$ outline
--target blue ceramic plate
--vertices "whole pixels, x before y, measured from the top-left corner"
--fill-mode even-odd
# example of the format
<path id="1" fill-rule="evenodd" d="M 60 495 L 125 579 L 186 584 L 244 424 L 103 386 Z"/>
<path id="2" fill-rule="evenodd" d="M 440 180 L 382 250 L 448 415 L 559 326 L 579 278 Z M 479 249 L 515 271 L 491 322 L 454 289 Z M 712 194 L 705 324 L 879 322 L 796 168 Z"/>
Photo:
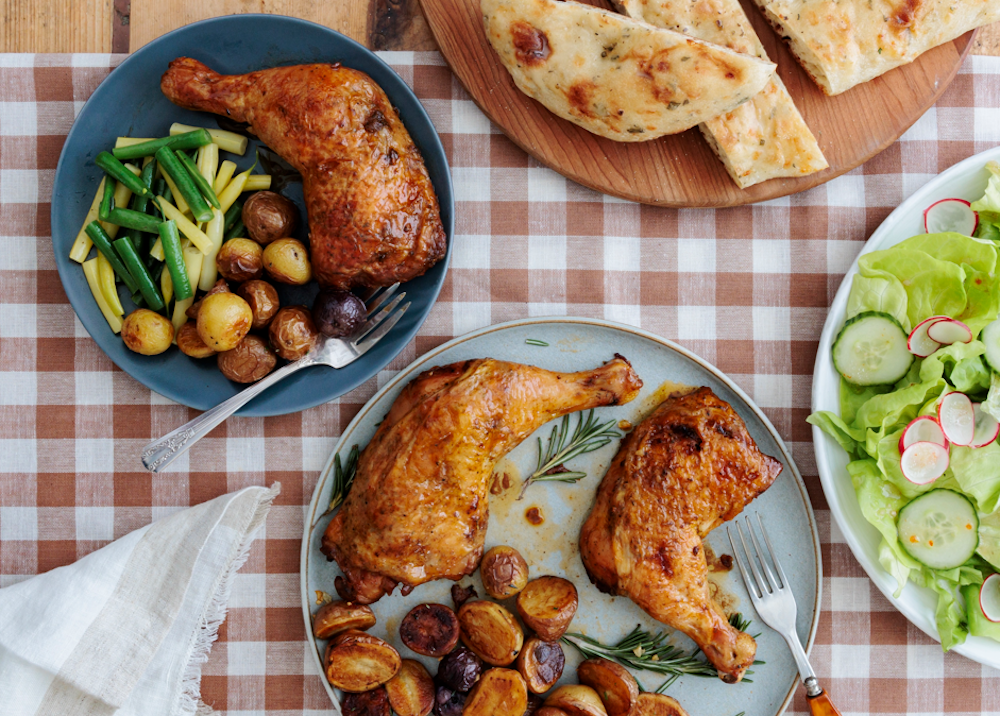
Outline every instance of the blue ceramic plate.
<path id="1" fill-rule="evenodd" d="M 225 74 L 243 73 L 274 66 L 333 61 L 366 72 L 385 90 L 423 156 L 440 202 L 442 220 L 448 236 L 448 256 L 424 275 L 404 286 L 412 306 L 390 334 L 360 360 L 340 370 L 322 367 L 305 370 L 276 385 L 238 412 L 244 415 L 269 416 L 298 411 L 332 400 L 370 379 L 406 346 L 424 321 L 441 288 L 451 252 L 454 207 L 450 174 L 444 150 L 431 120 L 411 90 L 389 66 L 363 46 L 326 27 L 293 18 L 269 15 L 237 15 L 201 21 L 164 35 L 130 56 L 101 84 L 82 109 L 67 138 L 55 175 L 51 222 L 56 263 L 69 300 L 87 331 L 117 366 L 154 391 L 183 405 L 202 410 L 215 406 L 242 388 L 219 373 L 214 360 L 194 361 L 173 348 L 156 357 L 133 354 L 110 329 L 96 305 L 79 264 L 67 257 L 93 198 L 102 173 L 92 162 L 99 151 L 113 148 L 117 136 L 164 137 L 173 121 L 216 128 L 216 115 L 181 110 L 162 95 L 159 82 L 171 59 L 188 55 Z M 310 304 L 318 286 L 314 283 L 302 288 L 278 286 L 283 305 Z M 251 165 L 259 142 L 253 141 L 242 159 L 223 152 L 223 156 L 237 161 L 239 171 Z M 302 219 L 306 216 L 300 184 L 294 183 L 281 191 L 298 203 Z M 127 314 L 134 307 L 125 295 L 121 298 Z M 297 236 L 305 241 L 308 227 L 301 227 Z"/>

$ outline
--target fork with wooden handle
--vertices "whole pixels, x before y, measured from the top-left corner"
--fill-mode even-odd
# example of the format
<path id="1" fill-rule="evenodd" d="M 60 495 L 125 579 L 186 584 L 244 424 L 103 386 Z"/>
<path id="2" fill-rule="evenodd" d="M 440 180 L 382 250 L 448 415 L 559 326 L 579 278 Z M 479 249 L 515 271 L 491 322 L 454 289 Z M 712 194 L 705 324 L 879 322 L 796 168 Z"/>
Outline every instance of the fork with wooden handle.
<path id="1" fill-rule="evenodd" d="M 830 700 L 829 696 L 820 686 L 796 632 L 796 603 L 785 574 L 775 554 L 758 513 L 757 522 L 767 548 L 767 553 L 774 568 L 773 572 L 764 554 L 749 516 L 743 516 L 750 537 L 750 547 L 745 539 L 739 520 L 733 522 L 746 558 L 742 557 L 728 525 L 727 531 L 735 558 L 754 607 L 763 622 L 783 637 L 791 651 L 806 690 L 807 698 L 812 716 L 840 716 L 840 713 Z"/>
<path id="2" fill-rule="evenodd" d="M 350 336 L 343 339 L 320 336 L 313 348 L 299 360 L 288 364 L 218 405 L 145 447 L 141 456 L 144 466 L 151 472 L 160 472 L 200 439 L 244 405 L 275 383 L 300 370 L 315 365 L 325 365 L 340 369 L 357 359 L 377 344 L 397 323 L 411 304 L 400 304 L 407 294 L 403 293 L 391 298 L 400 284 L 397 283 L 380 292 L 375 293 L 366 301 L 367 321 Z"/>

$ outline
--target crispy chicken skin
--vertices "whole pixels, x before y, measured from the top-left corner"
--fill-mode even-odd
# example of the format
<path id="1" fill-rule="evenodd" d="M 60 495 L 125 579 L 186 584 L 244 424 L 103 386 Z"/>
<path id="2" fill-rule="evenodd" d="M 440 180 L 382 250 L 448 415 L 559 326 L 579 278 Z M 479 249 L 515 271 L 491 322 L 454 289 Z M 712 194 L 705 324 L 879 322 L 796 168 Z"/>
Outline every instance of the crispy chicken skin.
<path id="1" fill-rule="evenodd" d="M 599 488 L 593 510 L 584 524 L 580 536 L 581 557 L 592 581 L 603 591 L 627 596 L 654 618 L 687 634 L 697 643 L 726 683 L 737 683 L 754 660 L 757 645 L 750 636 L 733 628 L 717 603 L 711 598 L 702 539 L 715 527 L 737 516 L 745 506 L 770 486 L 783 468 L 780 462 L 760 452 L 739 416 L 707 387 L 682 395 L 672 395 L 626 437 Z"/>
<path id="2" fill-rule="evenodd" d="M 488 490 L 494 464 L 544 423 L 571 412 L 631 401 L 643 385 L 627 360 L 619 356 L 594 370 L 562 374 L 531 366 L 482 358 L 438 367 L 422 373 L 404 388 L 360 457 L 354 483 L 344 503 L 327 528 L 322 541 L 322 552 L 337 562 L 345 576 L 337 578 L 336 589 L 344 599 L 365 604 L 374 602 L 402 582 L 404 590 L 441 577 L 456 580 L 475 571 L 482 555 L 488 520 Z"/>
<path id="3" fill-rule="evenodd" d="M 319 284 L 345 290 L 355 286 L 385 286 L 419 277 L 446 255 L 446 237 L 433 187 L 420 154 L 382 89 L 365 73 L 335 64 L 300 65 L 262 70 L 243 75 L 222 76 L 195 59 L 183 57 L 173 60 L 161 80 L 161 90 L 172 102 L 187 109 L 213 112 L 250 125 L 250 130 L 302 174 L 310 230 L 311 260 Z"/>

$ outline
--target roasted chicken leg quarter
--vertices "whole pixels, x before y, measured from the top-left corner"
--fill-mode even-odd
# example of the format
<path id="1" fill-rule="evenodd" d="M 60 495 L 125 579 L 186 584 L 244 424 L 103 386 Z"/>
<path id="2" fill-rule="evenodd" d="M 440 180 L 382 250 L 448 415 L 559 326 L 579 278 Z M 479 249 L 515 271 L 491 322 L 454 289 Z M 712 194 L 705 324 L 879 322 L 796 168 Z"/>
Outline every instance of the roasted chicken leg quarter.
<path id="1" fill-rule="evenodd" d="M 182 57 L 171 62 L 161 81 L 161 90 L 172 102 L 184 108 L 212 112 L 248 124 L 251 131 L 302 174 L 310 233 L 311 261 L 319 284 L 345 290 L 355 286 L 385 286 L 419 277 L 446 255 L 446 239 L 436 196 L 421 155 L 383 90 L 365 73 L 335 64 L 300 65 L 262 70 L 242 75 L 221 75 L 196 60 Z"/>
<path id="2" fill-rule="evenodd" d="M 754 660 L 757 645 L 752 637 L 732 627 L 719 605 L 711 597 L 702 538 L 724 521 L 731 520 L 773 483 L 783 467 L 780 462 L 760 452 L 737 413 L 705 386 L 687 394 L 671 396 L 627 436 L 602 481 L 592 511 L 583 526 L 580 538 L 581 557 L 591 579 L 602 591 L 628 596 L 654 618 L 685 633 L 697 643 L 725 682 L 737 683 Z"/>
<path id="3" fill-rule="evenodd" d="M 431 369 L 419 375 L 403 389 L 359 459 L 355 479 L 345 501 L 326 529 L 320 549 L 338 564 L 344 576 L 336 579 L 336 589 L 344 599 L 365 604 L 375 601 L 401 583 L 406 591 L 416 585 L 442 578 L 457 580 L 475 571 L 482 555 L 488 520 L 488 490 L 495 462 L 548 421 L 574 411 L 628 402 L 637 395 L 643 383 L 625 359 L 618 356 L 599 368 L 575 373 L 557 373 L 531 366 L 490 359 L 471 360 Z"/>

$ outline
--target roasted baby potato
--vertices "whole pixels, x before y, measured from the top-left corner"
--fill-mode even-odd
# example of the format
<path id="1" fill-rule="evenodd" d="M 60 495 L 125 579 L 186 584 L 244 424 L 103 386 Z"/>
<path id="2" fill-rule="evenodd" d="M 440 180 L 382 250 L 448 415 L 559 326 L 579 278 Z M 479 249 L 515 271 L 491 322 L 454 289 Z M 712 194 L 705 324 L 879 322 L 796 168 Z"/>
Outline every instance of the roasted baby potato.
<path id="1" fill-rule="evenodd" d="M 609 716 L 625 716 L 631 712 L 638 698 L 639 694 L 637 682 L 627 669 L 617 663 L 601 658 L 592 658 L 584 661 L 577 667 L 577 676 L 580 683 L 593 688 L 602 700 Z"/>
<path id="2" fill-rule="evenodd" d="M 528 690 L 535 694 L 540 694 L 549 690 L 561 677 L 565 664 L 564 652 L 558 642 L 546 642 L 541 640 L 536 635 L 526 641 L 517 659 L 517 668 L 525 680 Z"/>
<path id="3" fill-rule="evenodd" d="M 209 357 L 215 355 L 215 351 L 208 347 L 201 339 L 197 331 L 196 323 L 188 320 L 180 329 L 176 335 L 176 340 L 179 350 L 187 356 L 198 359 Z"/>
<path id="4" fill-rule="evenodd" d="M 263 250 L 259 244 L 249 239 L 243 238 L 234 238 L 225 242 L 218 251 L 216 258 L 216 265 L 219 273 L 228 280 L 237 281 L 245 281 L 258 278 L 263 274 Z"/>
<path id="5" fill-rule="evenodd" d="M 566 632 L 578 607 L 578 595 L 575 586 L 566 579 L 553 576 L 544 576 L 529 582 L 517 597 L 517 610 L 525 624 L 537 633 L 543 641 L 557 641 Z"/>
<path id="6" fill-rule="evenodd" d="M 124 321 L 121 330 L 121 335 L 125 344 L 130 350 L 145 355 L 157 355 L 167 350 L 170 346 L 174 337 L 174 329 L 171 321 L 159 314 L 147 309 L 139 308 L 128 315 Z"/>
<path id="7" fill-rule="evenodd" d="M 439 686 L 436 689 L 433 713 L 437 716 L 462 716 L 464 707 L 467 697 L 465 693 L 456 691 L 446 686 Z"/>
<path id="8" fill-rule="evenodd" d="M 314 635 L 319 639 L 328 639 L 348 629 L 367 630 L 376 624 L 376 619 L 370 607 L 343 601 L 333 601 L 320 608 L 313 617 L 313 627 Z"/>
<path id="9" fill-rule="evenodd" d="M 534 716 L 568 716 L 567 712 L 555 707 L 542 705 L 542 707 L 535 712 Z"/>
<path id="10" fill-rule="evenodd" d="M 523 716 L 534 716 L 540 708 L 542 708 L 544 701 L 542 697 L 529 691 L 527 699 L 527 705 Z"/>
<path id="11" fill-rule="evenodd" d="M 345 692 L 362 692 L 374 689 L 390 680 L 401 668 L 401 658 L 394 648 L 384 641 L 376 637 L 355 629 L 350 629 L 339 634 L 331 640 L 326 651 L 325 670 L 329 683 Z"/>
<path id="12" fill-rule="evenodd" d="M 267 326 L 280 308 L 279 296 L 275 288 L 268 282 L 261 280 L 251 280 L 239 285 L 236 293 L 246 301 L 250 307 L 253 315 L 252 329 L 259 330 Z"/>
<path id="13" fill-rule="evenodd" d="M 187 317 L 196 320 L 200 308 L 205 297 L 218 293 L 222 293 L 229 292 L 229 288 L 225 279 L 220 278 L 212 288 L 203 296 L 186 309 L 186 313 Z"/>
<path id="14" fill-rule="evenodd" d="M 312 309 L 313 318 L 319 331 L 328 336 L 338 338 L 349 336 L 364 324 L 367 316 L 367 309 L 363 301 L 353 293 L 332 289 L 324 289 L 317 294 Z"/>
<path id="15" fill-rule="evenodd" d="M 385 688 L 388 694 L 391 707 L 397 716 L 427 716 L 433 708 L 436 688 L 433 679 L 421 663 L 415 660 L 403 659 L 400 669 L 395 676 L 386 683 Z"/>
<path id="16" fill-rule="evenodd" d="M 251 195 L 244 205 L 242 211 L 242 220 L 250 237 L 259 244 L 266 245 L 280 238 L 291 236 L 298 222 L 298 209 L 292 201 L 277 193 L 270 191 L 260 191 Z"/>
<path id="17" fill-rule="evenodd" d="M 483 670 L 483 662 L 476 654 L 466 647 L 462 646 L 447 654 L 439 663 L 436 677 L 438 681 L 456 691 L 465 693 L 469 691 L 480 677 Z"/>
<path id="18" fill-rule="evenodd" d="M 236 347 L 248 333 L 252 325 L 253 316 L 250 307 L 244 299 L 230 292 L 222 292 L 205 296 L 197 316 L 197 331 L 203 342 L 209 347 L 218 352 L 228 351 Z"/>
<path id="19" fill-rule="evenodd" d="M 290 361 L 295 361 L 306 355 L 316 342 L 318 334 L 309 312 L 304 306 L 289 306 L 280 309 L 270 323 L 268 331 L 271 345 L 280 357 Z"/>
<path id="20" fill-rule="evenodd" d="M 517 671 L 503 668 L 497 668 L 486 671 L 469 694 L 463 712 L 463 716 L 523 716 L 527 706 L 527 690 L 524 680 Z"/>
<path id="21" fill-rule="evenodd" d="M 275 367 L 277 359 L 264 340 L 255 335 L 247 335 L 234 349 L 219 353 L 217 359 L 219 368 L 225 377 L 235 382 L 242 383 L 252 383 L 264 377 Z"/>
<path id="22" fill-rule="evenodd" d="M 433 657 L 442 657 L 452 651 L 458 642 L 459 636 L 459 624 L 455 613 L 448 607 L 441 604 L 430 603 L 419 605 L 411 610 L 400 623 L 400 636 L 403 644 L 418 654 Z"/>
<path id="23" fill-rule="evenodd" d="M 358 693 L 347 693 L 342 704 L 342 716 L 393 716 L 388 696 L 385 688 L 378 688 L 370 691 Z"/>
<path id="24" fill-rule="evenodd" d="M 463 605 L 458 613 L 461 641 L 484 661 L 495 666 L 506 666 L 514 661 L 523 644 L 523 631 L 511 613 L 499 604 L 486 601 L 472 601 Z"/>
<path id="25" fill-rule="evenodd" d="M 281 238 L 267 245 L 263 252 L 264 269 L 277 282 L 295 285 L 305 285 L 312 277 L 312 270 L 307 249 L 301 242 L 292 238 Z"/>
<path id="26" fill-rule="evenodd" d="M 636 709 L 631 716 L 689 716 L 675 699 L 665 695 L 650 693 L 640 693 L 636 702 Z"/>
<path id="27" fill-rule="evenodd" d="M 487 551 L 481 560 L 480 567 L 481 576 L 485 591 L 493 598 L 499 600 L 514 596 L 523 590 L 528 581 L 528 564 L 517 550 L 508 546 L 496 546 Z"/>
<path id="28" fill-rule="evenodd" d="M 545 701 L 545 707 L 554 707 L 563 711 L 569 716 L 608 716 L 604 705 L 596 691 L 587 685 L 564 685 L 554 690 Z"/>

